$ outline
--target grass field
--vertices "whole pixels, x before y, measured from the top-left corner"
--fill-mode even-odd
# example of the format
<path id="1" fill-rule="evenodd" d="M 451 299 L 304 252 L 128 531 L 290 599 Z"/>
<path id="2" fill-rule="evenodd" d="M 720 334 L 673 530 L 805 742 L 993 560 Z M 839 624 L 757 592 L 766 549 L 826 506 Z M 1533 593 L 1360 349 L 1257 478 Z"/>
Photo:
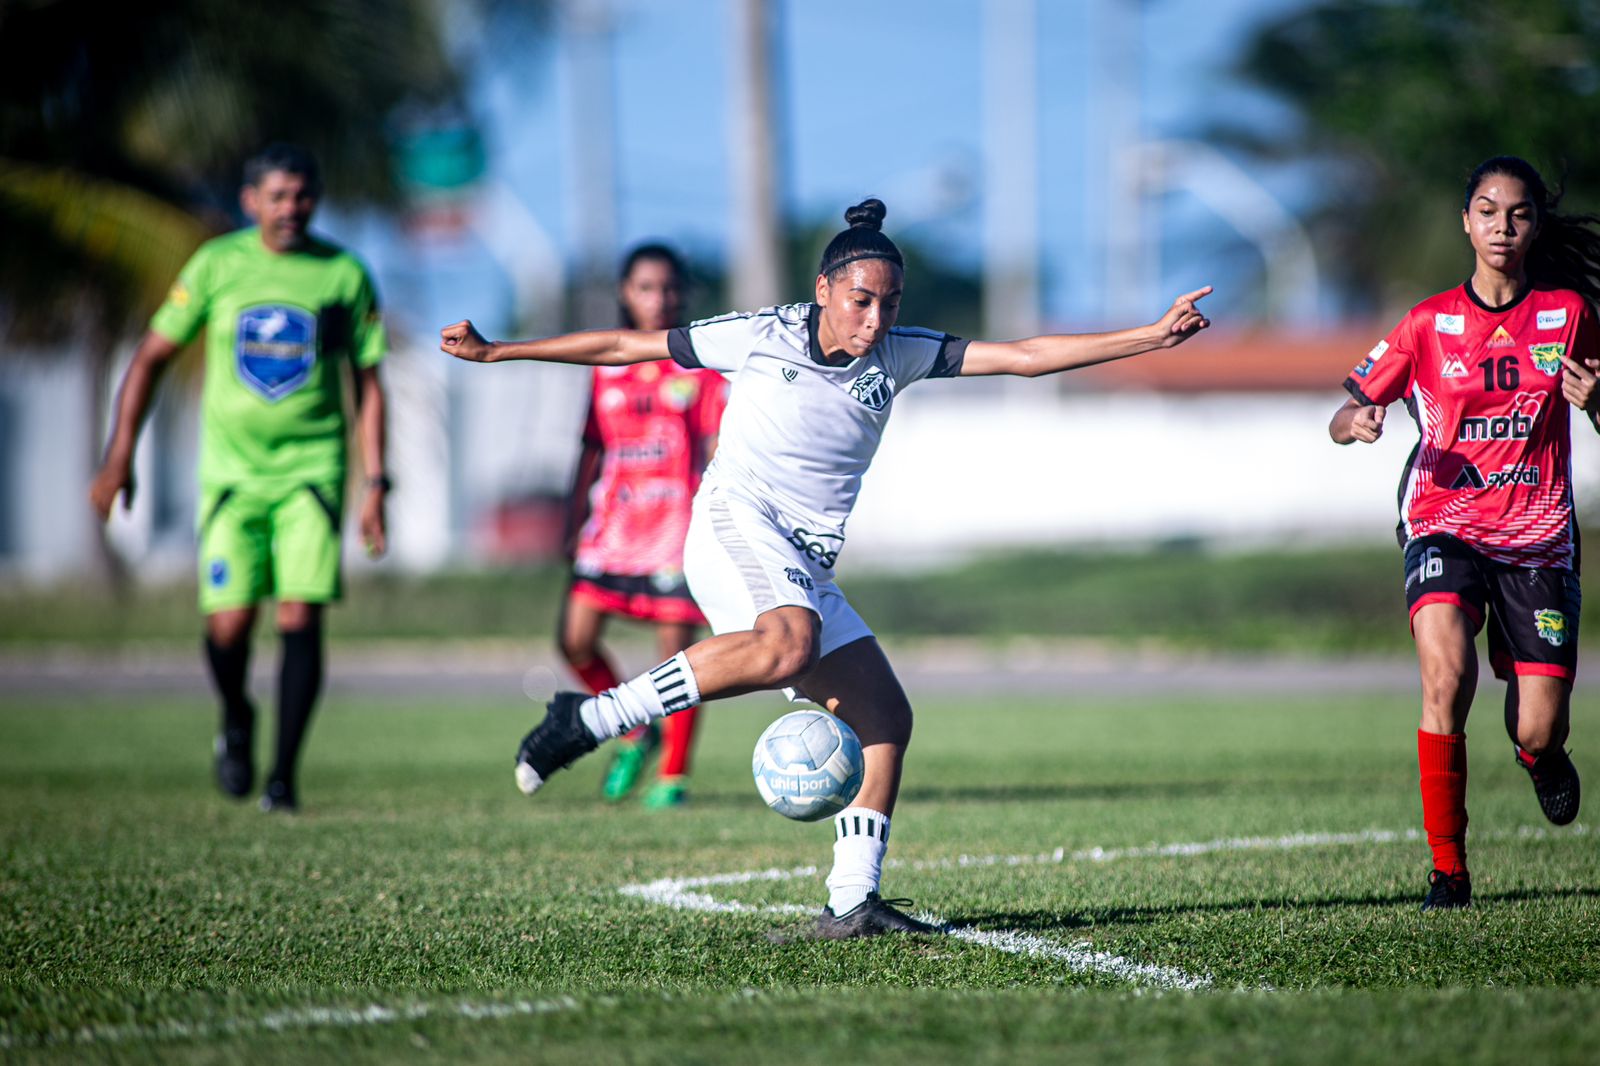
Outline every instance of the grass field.
<path id="1" fill-rule="evenodd" d="M 769 942 L 768 932 L 799 929 L 823 899 L 829 830 L 786 822 L 761 807 L 748 777 L 748 749 L 782 703 L 755 697 L 709 709 L 691 808 L 677 813 L 605 807 L 595 798 L 603 759 L 584 762 L 529 801 L 512 788 L 509 757 L 533 710 L 519 695 L 497 705 L 334 701 L 316 725 L 304 769 L 302 816 L 269 816 L 219 797 L 209 783 L 210 708 L 202 701 L 0 701 L 0 1055 L 7 1061 L 229 1062 L 233 1061 L 862 1062 L 1592 1062 L 1600 1039 L 1600 879 L 1593 833 L 1547 828 L 1489 709 L 1473 734 L 1473 911 L 1420 916 L 1427 848 L 1409 833 L 1418 822 L 1411 697 L 1395 694 L 1331 701 L 1302 697 L 1248 703 L 1072 699 L 956 705 L 922 701 L 884 887 L 960 930 L 948 936 L 849 943 Z"/>

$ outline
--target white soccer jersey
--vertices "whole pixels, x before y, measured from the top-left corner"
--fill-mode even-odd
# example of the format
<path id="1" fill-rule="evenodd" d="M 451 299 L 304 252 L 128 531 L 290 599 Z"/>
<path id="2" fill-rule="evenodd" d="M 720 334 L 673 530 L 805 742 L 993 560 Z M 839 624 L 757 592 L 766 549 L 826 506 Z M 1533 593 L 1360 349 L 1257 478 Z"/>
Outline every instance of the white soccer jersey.
<path id="1" fill-rule="evenodd" d="M 892 328 L 865 357 L 829 360 L 815 340 L 820 308 L 802 303 L 698 321 L 669 333 L 672 359 L 686 368 L 710 368 L 730 377 L 732 382 L 714 459 L 705 476 L 706 483 L 723 483 L 771 503 L 792 523 L 795 546 L 829 571 L 844 541 L 844 526 L 858 496 L 861 480 L 878 447 L 898 391 L 925 377 L 957 376 L 968 342 L 944 333 L 916 328 Z"/>

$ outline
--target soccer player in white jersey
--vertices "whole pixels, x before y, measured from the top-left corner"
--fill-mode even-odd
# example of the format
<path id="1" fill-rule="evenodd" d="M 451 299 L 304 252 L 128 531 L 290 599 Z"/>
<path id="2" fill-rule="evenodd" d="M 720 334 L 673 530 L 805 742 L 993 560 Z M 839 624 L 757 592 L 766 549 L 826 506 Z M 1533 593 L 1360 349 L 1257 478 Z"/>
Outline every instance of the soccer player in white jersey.
<path id="1" fill-rule="evenodd" d="M 442 351 L 478 363 L 526 359 L 593 365 L 622 365 L 670 358 L 685 367 L 715 369 L 732 379 L 716 454 L 696 496 L 684 557 L 688 583 L 715 634 L 620 686 L 593 697 L 559 692 L 519 750 L 515 778 L 526 794 L 606 739 L 697 703 L 758 690 L 783 689 L 823 706 L 852 726 L 864 746 L 865 774 L 854 805 L 835 816 L 834 860 L 816 933 L 826 939 L 933 930 L 879 896 L 880 875 L 912 722 L 911 705 L 876 639 L 833 581 L 835 564 L 846 540 L 846 523 L 899 391 L 923 378 L 1006 374 L 1034 377 L 1176 346 L 1210 324 L 1196 306 L 1209 287 L 1180 296 L 1159 320 L 1147 326 L 1099 334 L 1042 336 L 1007 342 L 969 341 L 936 331 L 895 326 L 903 287 L 903 256 L 881 229 L 885 205 L 871 198 L 845 212 L 848 227 L 823 252 L 815 283 L 815 301 L 722 316 L 672 330 L 593 330 L 532 341 L 488 342 L 465 320 L 441 330 Z"/>

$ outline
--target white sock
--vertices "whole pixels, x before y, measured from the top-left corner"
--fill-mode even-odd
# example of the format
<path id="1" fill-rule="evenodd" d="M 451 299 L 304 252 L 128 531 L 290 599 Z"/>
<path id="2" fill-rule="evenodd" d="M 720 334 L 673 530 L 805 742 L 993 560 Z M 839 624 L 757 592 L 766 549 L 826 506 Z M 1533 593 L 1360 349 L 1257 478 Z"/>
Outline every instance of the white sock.
<path id="1" fill-rule="evenodd" d="M 697 705 L 700 701 L 699 688 L 685 653 L 680 653 L 633 679 L 584 701 L 578 713 L 597 742 L 620 736 L 655 719 Z"/>
<path id="2" fill-rule="evenodd" d="M 883 813 L 864 807 L 849 807 L 833 817 L 837 837 L 834 847 L 834 864 L 826 880 L 830 895 L 828 905 L 836 916 L 842 916 L 866 900 L 868 893 L 878 891 L 891 820 Z"/>

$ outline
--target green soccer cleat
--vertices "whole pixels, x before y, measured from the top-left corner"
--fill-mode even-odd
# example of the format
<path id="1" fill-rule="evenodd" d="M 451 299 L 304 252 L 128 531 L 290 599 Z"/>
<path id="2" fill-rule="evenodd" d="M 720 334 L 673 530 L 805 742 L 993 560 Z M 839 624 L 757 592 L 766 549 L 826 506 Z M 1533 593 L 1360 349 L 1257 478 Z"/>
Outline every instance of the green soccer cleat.
<path id="1" fill-rule="evenodd" d="M 659 781 L 645 795 L 642 802 L 645 808 L 651 810 L 663 810 L 684 807 L 688 802 L 687 788 L 681 779 Z"/>
<path id="2" fill-rule="evenodd" d="M 646 727 L 646 735 L 639 741 L 621 740 L 602 785 L 602 795 L 605 800 L 613 803 L 621 801 L 633 791 L 649 757 L 657 745 L 659 734 L 653 724 Z"/>

